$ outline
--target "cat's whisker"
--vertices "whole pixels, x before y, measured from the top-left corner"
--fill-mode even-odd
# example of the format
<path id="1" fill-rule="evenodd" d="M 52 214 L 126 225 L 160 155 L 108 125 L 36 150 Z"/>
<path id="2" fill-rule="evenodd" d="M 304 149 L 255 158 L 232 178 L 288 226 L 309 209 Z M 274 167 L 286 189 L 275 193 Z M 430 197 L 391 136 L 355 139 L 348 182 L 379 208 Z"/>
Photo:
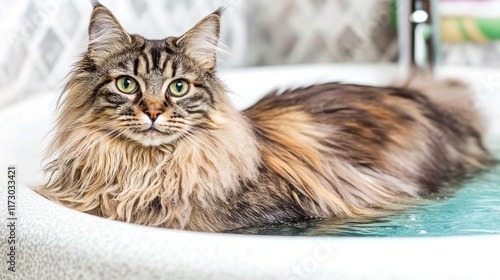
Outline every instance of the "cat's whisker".
<path id="1" fill-rule="evenodd" d="M 195 139 L 197 144 L 198 142 L 198 148 L 201 148 L 200 144 L 201 145 L 203 145 L 203 147 L 208 149 L 209 150 L 214 154 L 212 155 L 216 155 L 217 153 L 213 148 L 204 141 L 200 139 L 200 136 L 198 136 L 192 132 L 190 131 L 185 132 L 191 136 L 192 137 L 186 138 L 189 140 L 193 140 L 192 144 L 193 143 Z M 191 138 L 193 139 L 190 139 Z"/>
<path id="2" fill-rule="evenodd" d="M 92 127 L 92 129 L 96 129 L 97 130 L 101 129 L 105 129 L 116 126 L 116 124 L 112 122 L 114 121 L 112 120 L 104 120 L 102 121 L 94 121 L 88 124 L 83 124 L 76 126 L 72 126 L 61 131 L 62 132 L 70 132 L 85 128 Z"/>
<path id="3" fill-rule="evenodd" d="M 73 126 L 68 128 L 66 128 L 62 131 L 66 132 L 69 132 L 84 128 L 89 127 L 97 127 L 95 126 L 101 124 L 105 124 L 109 122 L 107 122 L 101 121 L 103 122 L 93 122 L 89 124 L 82 124 L 77 126 Z"/>
<path id="4" fill-rule="evenodd" d="M 213 138 L 218 140 L 220 139 L 229 140 L 229 142 L 233 139 L 229 136 L 221 134 L 216 133 L 210 130 L 202 129 L 195 126 L 194 126 L 190 128 L 192 130 L 198 132 L 202 134 L 207 135 L 212 139 Z"/>

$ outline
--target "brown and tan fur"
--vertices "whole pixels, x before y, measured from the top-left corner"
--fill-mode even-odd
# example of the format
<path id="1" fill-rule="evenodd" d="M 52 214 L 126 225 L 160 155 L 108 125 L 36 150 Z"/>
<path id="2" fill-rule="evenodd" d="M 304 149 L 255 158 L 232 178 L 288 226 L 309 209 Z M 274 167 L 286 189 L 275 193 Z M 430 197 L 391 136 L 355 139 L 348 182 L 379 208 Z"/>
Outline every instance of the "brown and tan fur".
<path id="1" fill-rule="evenodd" d="M 456 177 L 486 167 L 491 159 L 482 144 L 481 135 L 471 118 L 458 118 L 443 100 L 434 101 L 424 92 L 404 87 L 375 87 L 330 83 L 269 94 L 251 108 L 239 113 L 232 105 L 225 87 L 215 74 L 215 56 L 219 33 L 220 10 L 209 15 L 181 37 L 169 37 L 163 40 L 148 40 L 140 36 L 126 33 L 108 9 L 96 2 L 89 27 L 89 49 L 76 64 L 65 90 L 56 127 L 56 134 L 49 148 L 48 157 L 53 159 L 44 170 L 52 175 L 49 182 L 37 189 L 39 193 L 52 200 L 77 210 L 112 219 L 146 225 L 202 231 L 224 231 L 237 228 L 312 217 L 363 218 L 388 210 L 398 209 L 406 201 L 428 191 L 435 191 Z M 138 81 L 140 92 L 125 94 L 117 90 L 116 80 L 125 74 Z M 169 94 L 166 89 L 170 82 L 180 78 L 187 80 L 190 87 L 187 95 L 179 98 Z M 437 88 L 464 91 L 461 87 L 436 82 Z M 160 115 L 155 118 L 151 116 L 152 109 Z"/>

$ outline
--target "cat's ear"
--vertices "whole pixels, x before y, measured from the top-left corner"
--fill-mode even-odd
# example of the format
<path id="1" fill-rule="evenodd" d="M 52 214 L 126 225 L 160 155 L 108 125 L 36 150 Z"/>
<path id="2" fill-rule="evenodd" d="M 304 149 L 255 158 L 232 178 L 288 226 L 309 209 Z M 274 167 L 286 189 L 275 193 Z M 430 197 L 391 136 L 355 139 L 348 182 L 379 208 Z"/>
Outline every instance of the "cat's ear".
<path id="1" fill-rule="evenodd" d="M 97 2 L 98 3 L 94 5 L 89 26 L 89 37 L 88 54 L 92 60 L 97 61 L 107 58 L 112 54 L 118 51 L 131 42 L 131 38 L 111 12 L 111 11 Z"/>
<path id="2" fill-rule="evenodd" d="M 220 8 L 218 10 L 202 19 L 196 25 L 183 35 L 177 39 L 176 44 L 182 47 L 186 55 L 194 59 L 206 69 L 214 69 L 216 62 L 216 54 L 220 33 L 220 17 L 224 9 Z"/>

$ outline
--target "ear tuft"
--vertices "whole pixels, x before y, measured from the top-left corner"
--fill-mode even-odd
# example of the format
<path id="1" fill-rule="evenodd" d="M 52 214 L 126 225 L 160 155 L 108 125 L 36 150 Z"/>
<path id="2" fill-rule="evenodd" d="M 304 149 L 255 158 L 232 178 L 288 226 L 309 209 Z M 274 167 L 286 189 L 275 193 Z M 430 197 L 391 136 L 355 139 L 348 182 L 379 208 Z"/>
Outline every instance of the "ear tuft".
<path id="1" fill-rule="evenodd" d="M 99 2 L 95 1 L 96 5 L 93 9 L 89 26 L 89 41 L 88 52 L 92 60 L 98 61 L 106 58 L 118 51 L 131 42 L 131 38 L 111 12 L 110 10 L 100 4 Z"/>
<path id="2" fill-rule="evenodd" d="M 176 43 L 184 49 L 186 55 L 194 59 L 206 69 L 214 69 L 216 62 L 216 53 L 220 35 L 220 18 L 224 8 L 219 8 L 218 10 L 199 21 L 196 25 L 183 35 L 177 39 Z"/>
<path id="3" fill-rule="evenodd" d="M 213 13 L 213 14 L 217 14 L 220 18 L 224 12 L 225 12 L 226 8 L 225 6 L 221 6 L 214 12 Z"/>
<path id="4" fill-rule="evenodd" d="M 90 1 L 94 8 L 100 6 L 102 6 L 102 4 L 97 0 L 90 0 Z"/>

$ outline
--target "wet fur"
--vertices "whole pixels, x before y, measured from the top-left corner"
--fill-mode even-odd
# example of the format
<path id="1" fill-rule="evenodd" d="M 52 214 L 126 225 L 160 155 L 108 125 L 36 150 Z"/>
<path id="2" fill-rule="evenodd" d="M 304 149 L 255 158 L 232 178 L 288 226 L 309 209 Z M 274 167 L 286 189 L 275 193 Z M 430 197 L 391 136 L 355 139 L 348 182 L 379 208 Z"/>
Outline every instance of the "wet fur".
<path id="1" fill-rule="evenodd" d="M 56 134 L 49 148 L 48 157 L 53 159 L 44 170 L 52 175 L 49 182 L 37 189 L 39 193 L 52 200 L 77 210 L 117 220 L 146 225 L 202 231 L 221 231 L 307 217 L 363 218 L 398 209 L 407 201 L 429 191 L 437 191 L 453 179 L 488 166 L 492 159 L 483 146 L 476 113 L 472 112 L 460 118 L 453 105 L 433 97 L 441 95 L 443 91 L 464 92 L 465 88 L 452 83 L 425 80 L 417 83 L 428 87 L 422 91 L 406 87 L 376 87 L 331 83 L 271 93 L 244 112 L 236 111 L 229 100 L 226 89 L 215 73 L 215 48 L 218 40 L 220 11 L 210 15 L 182 37 L 162 40 L 147 40 L 140 36 L 124 33 L 116 20 L 106 8 L 96 3 L 91 21 L 89 50 L 75 66 L 65 91 L 56 126 Z M 145 110 L 153 107 L 163 109 L 165 132 L 158 138 L 145 138 L 136 132 Z M 123 96 L 113 91 L 112 83 L 122 73 L 133 75 L 149 90 L 135 96 Z M 188 98 L 176 99 L 164 95 L 164 81 L 187 76 L 194 86 Z M 103 28 L 111 25 L 115 29 L 111 37 Z M 201 48 L 194 43 L 204 41 Z M 131 119 L 124 122 L 122 115 Z"/>

